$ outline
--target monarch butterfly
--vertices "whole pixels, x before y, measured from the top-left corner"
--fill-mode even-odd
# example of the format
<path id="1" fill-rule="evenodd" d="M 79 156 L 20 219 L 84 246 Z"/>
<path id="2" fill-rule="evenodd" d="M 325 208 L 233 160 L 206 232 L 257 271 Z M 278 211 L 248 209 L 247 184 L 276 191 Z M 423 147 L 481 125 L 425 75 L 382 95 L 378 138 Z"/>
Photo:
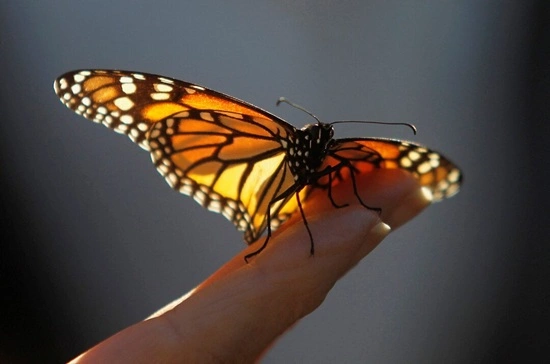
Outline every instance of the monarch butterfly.
<path id="1" fill-rule="evenodd" d="M 458 193 L 462 177 L 460 170 L 450 161 L 438 153 L 420 145 L 405 141 L 377 138 L 356 138 L 334 139 L 334 123 L 317 122 L 297 129 L 278 117 L 250 104 L 227 95 L 193 84 L 152 74 L 113 70 L 79 70 L 64 74 L 54 82 L 55 92 L 66 106 L 81 115 L 129 137 L 142 148 L 150 152 L 153 163 L 172 188 L 192 197 L 205 208 L 222 214 L 244 233 L 244 240 L 250 244 L 267 232 L 263 245 L 247 259 L 263 250 L 274 230 L 297 210 L 301 212 L 309 234 L 312 255 L 314 251 L 313 238 L 302 210 L 302 203 L 313 189 L 327 189 L 333 205 L 340 208 L 331 198 L 331 187 L 348 178 L 352 179 L 355 195 L 362 205 L 370 209 L 379 210 L 364 203 L 356 192 L 355 175 L 379 168 L 402 169 L 417 177 L 421 185 L 431 191 L 435 202 Z"/>

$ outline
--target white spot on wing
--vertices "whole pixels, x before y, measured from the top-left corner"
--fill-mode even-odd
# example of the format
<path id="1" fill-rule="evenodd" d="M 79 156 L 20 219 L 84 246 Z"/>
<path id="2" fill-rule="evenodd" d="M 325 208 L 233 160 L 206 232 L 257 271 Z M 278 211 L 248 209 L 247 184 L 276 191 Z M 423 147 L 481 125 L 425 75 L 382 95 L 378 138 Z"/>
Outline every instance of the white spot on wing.
<path id="1" fill-rule="evenodd" d="M 169 84 L 174 84 L 174 81 L 170 79 L 164 77 L 160 77 L 158 78 L 161 82 Z"/>
<path id="2" fill-rule="evenodd" d="M 126 97 L 120 97 L 114 100 L 114 104 L 120 109 L 124 111 L 131 109 L 134 105 L 134 104 L 130 98 Z"/>
<path id="3" fill-rule="evenodd" d="M 166 175 L 167 174 L 169 170 L 167 166 L 163 164 L 159 164 L 157 168 L 162 175 Z"/>
<path id="4" fill-rule="evenodd" d="M 80 89 L 82 89 L 80 84 L 73 84 L 71 87 L 71 89 L 72 93 L 76 95 L 77 94 L 82 90 Z"/>
<path id="5" fill-rule="evenodd" d="M 137 124 L 137 128 L 141 131 L 147 131 L 148 129 L 148 125 L 146 123 L 140 122 L 142 123 Z"/>
<path id="6" fill-rule="evenodd" d="M 62 90 L 66 89 L 68 86 L 68 84 L 65 78 L 63 78 L 58 81 L 59 89 Z"/>
<path id="7" fill-rule="evenodd" d="M 212 200 L 207 208 L 211 211 L 219 213 L 222 211 L 222 206 L 220 202 L 221 201 Z"/>
<path id="8" fill-rule="evenodd" d="M 168 93 L 151 93 L 150 95 L 153 100 L 157 100 L 158 101 L 163 100 L 167 100 L 170 98 L 170 94 Z"/>
<path id="9" fill-rule="evenodd" d="M 402 157 L 400 161 L 401 166 L 405 168 L 408 168 L 412 166 L 412 164 L 411 160 L 407 157 Z"/>
<path id="10" fill-rule="evenodd" d="M 124 93 L 127 94 L 132 94 L 136 92 L 137 88 L 137 86 L 133 83 L 123 83 L 121 87 Z"/>
<path id="11" fill-rule="evenodd" d="M 455 183 L 458 181 L 460 174 L 459 170 L 455 168 L 454 169 L 450 171 L 447 177 L 447 178 L 451 183 Z"/>
<path id="12" fill-rule="evenodd" d="M 409 152 L 408 156 L 412 161 L 416 161 L 416 160 L 420 159 L 421 155 L 416 151 L 415 152 L 414 150 Z"/>
<path id="13" fill-rule="evenodd" d="M 132 124 L 133 122 L 133 117 L 130 115 L 123 115 L 120 117 L 120 121 L 125 124 Z"/>
<path id="14" fill-rule="evenodd" d="M 191 195 L 193 191 L 193 190 L 192 186 L 184 184 L 179 190 L 182 193 L 187 195 Z"/>
<path id="15" fill-rule="evenodd" d="M 169 173 L 166 177 L 166 179 L 170 186 L 175 186 L 178 180 L 177 176 L 173 173 Z"/>
<path id="16" fill-rule="evenodd" d="M 158 92 L 171 92 L 173 89 L 173 87 L 169 85 L 163 84 L 154 84 L 154 89 Z"/>
<path id="17" fill-rule="evenodd" d="M 417 167 L 417 171 L 421 174 L 423 174 L 427 173 L 432 170 L 432 167 L 430 163 L 428 162 L 424 162 Z"/>
<path id="18" fill-rule="evenodd" d="M 206 194 L 204 192 L 200 191 L 195 191 L 195 195 L 193 197 L 196 201 L 202 205 L 205 202 L 206 198 Z"/>
<path id="19" fill-rule="evenodd" d="M 120 78 L 120 82 L 123 83 L 133 83 L 133 81 L 134 81 L 132 77 L 127 76 L 123 76 Z"/>

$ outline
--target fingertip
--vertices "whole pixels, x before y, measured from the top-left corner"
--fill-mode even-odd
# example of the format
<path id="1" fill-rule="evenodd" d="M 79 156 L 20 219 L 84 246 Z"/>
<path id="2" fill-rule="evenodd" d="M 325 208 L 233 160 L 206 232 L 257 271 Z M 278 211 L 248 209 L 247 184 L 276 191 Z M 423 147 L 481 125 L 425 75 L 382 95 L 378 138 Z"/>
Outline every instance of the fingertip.
<path id="1" fill-rule="evenodd" d="M 392 230 L 392 229 L 389 225 L 382 221 L 380 221 L 374 226 L 370 229 L 366 238 L 367 241 L 369 241 L 375 246 L 385 238 Z"/>
<path id="2" fill-rule="evenodd" d="M 403 195 L 402 197 L 396 200 L 392 207 L 386 211 L 383 211 L 383 220 L 387 223 L 394 229 L 406 223 L 417 215 L 428 206 L 432 203 L 431 193 L 426 188 L 415 188 L 408 193 Z"/>
<path id="3" fill-rule="evenodd" d="M 422 187 L 417 179 L 409 173 L 401 170 L 388 170 L 380 169 L 367 174 L 357 176 L 357 191 L 362 200 L 369 206 L 380 208 L 380 218 L 394 229 L 404 224 L 418 214 L 425 208 L 431 204 L 432 200 L 431 195 L 428 190 Z M 342 186 L 347 199 L 358 201 L 351 188 Z"/>

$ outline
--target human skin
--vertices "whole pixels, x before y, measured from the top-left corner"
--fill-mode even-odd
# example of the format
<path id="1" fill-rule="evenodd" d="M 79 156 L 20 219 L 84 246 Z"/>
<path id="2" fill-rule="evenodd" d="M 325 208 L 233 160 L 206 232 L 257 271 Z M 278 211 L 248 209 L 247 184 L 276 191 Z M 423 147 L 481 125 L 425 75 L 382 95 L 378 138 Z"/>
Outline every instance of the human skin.
<path id="1" fill-rule="evenodd" d="M 338 204 L 349 203 L 348 207 L 334 208 L 325 191 L 315 191 L 304 205 L 304 212 L 314 238 L 315 254 L 310 256 L 310 239 L 299 212 L 274 233 L 265 249 L 246 263 L 243 256 L 256 250 L 258 244 L 251 245 L 235 256 L 190 293 L 163 308 L 146 320 L 135 324 L 121 331 L 74 359 L 73 363 L 113 362 L 118 363 L 181 363 L 253 362 L 259 360 L 277 338 L 320 305 L 335 283 L 377 246 L 389 232 L 408 221 L 430 204 L 430 199 L 411 175 L 402 170 L 379 170 L 357 177 L 357 188 L 364 202 L 383 210 L 379 214 L 360 205 L 349 181 L 333 187 L 333 198 Z"/>

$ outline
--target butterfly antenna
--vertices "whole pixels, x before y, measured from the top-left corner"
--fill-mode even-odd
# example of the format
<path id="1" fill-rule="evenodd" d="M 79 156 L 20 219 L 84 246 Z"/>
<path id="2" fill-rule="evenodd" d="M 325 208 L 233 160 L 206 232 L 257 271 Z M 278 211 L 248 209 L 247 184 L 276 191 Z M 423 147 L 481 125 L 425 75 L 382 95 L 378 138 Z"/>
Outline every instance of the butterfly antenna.
<path id="1" fill-rule="evenodd" d="M 285 103 L 288 104 L 293 107 L 306 113 L 316 120 L 319 124 L 323 124 L 322 123 L 318 117 L 317 117 L 312 113 L 303 107 L 297 104 L 290 101 L 284 97 L 281 97 L 277 100 L 276 104 L 278 107 L 281 103 Z"/>
<path id="2" fill-rule="evenodd" d="M 395 125 L 406 126 L 410 128 L 413 132 L 414 136 L 415 135 L 417 134 L 417 130 L 414 124 L 408 123 L 397 123 L 391 122 L 371 121 L 335 121 L 330 123 L 328 123 L 332 125 L 342 123 L 362 123 L 369 124 L 390 125 Z"/>

